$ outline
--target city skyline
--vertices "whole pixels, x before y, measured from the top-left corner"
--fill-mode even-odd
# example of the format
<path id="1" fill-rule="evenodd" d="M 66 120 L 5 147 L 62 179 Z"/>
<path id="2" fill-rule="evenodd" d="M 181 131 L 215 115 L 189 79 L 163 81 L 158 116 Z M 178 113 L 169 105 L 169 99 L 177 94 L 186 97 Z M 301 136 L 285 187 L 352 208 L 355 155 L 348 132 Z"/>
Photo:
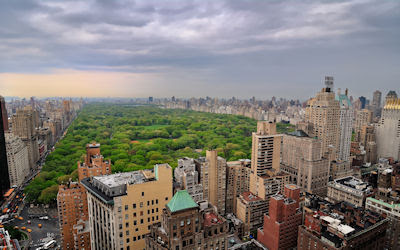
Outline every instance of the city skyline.
<path id="1" fill-rule="evenodd" d="M 72 1 L 50 2 L 3 2 L 0 11 L 0 19 L 4 25 L 0 32 L 0 94 L 7 96 L 35 96 L 144 97 L 148 96 L 161 97 L 198 97 L 203 96 L 248 98 L 254 96 L 260 100 L 274 96 L 306 100 L 311 97 L 311 93 L 320 87 L 325 75 L 335 76 L 335 88 L 349 88 L 351 95 L 371 97 L 373 90 L 380 89 L 384 96 L 390 90 L 398 90 L 400 51 L 398 46 L 400 33 L 398 29 L 400 2 L 358 1 L 345 2 L 296 1 L 246 3 L 241 1 L 229 2 L 222 1 L 162 2 L 127 2 L 109 3 L 95 1 L 78 3 Z"/>

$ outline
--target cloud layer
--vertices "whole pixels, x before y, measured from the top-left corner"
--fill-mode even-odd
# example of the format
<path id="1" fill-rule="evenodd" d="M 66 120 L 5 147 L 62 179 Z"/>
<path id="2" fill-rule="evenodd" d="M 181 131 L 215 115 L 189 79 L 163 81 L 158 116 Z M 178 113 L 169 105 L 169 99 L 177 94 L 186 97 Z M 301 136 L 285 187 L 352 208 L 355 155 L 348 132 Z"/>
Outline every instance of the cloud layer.
<path id="1" fill-rule="evenodd" d="M 268 97 L 275 95 L 296 98 L 306 98 L 319 89 L 322 77 L 326 74 L 333 74 L 341 88 L 348 87 L 357 94 L 367 95 L 379 86 L 384 91 L 398 87 L 400 60 L 400 1 L 293 1 L 130 1 L 12 1 L 0 0 L 0 72 L 26 75 L 37 74 L 39 78 L 48 75 L 59 75 L 58 71 L 67 69 L 86 74 L 101 72 L 141 75 L 140 80 L 125 78 L 124 84 L 132 81 L 134 86 L 146 89 L 142 94 L 160 96 L 173 94 L 179 96 L 249 96 Z M 0 92 L 12 83 L 3 76 L 0 80 Z M 112 94 L 119 95 L 127 93 L 122 89 Z M 152 89 L 143 86 L 150 83 L 156 87 Z"/>

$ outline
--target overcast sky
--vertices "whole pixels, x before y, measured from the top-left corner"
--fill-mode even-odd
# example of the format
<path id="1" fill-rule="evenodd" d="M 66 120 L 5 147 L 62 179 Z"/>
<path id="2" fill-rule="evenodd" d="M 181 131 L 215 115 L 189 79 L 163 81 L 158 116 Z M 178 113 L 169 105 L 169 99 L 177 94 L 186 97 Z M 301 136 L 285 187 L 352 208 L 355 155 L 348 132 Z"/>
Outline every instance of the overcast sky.
<path id="1" fill-rule="evenodd" d="M 244 1 L 190 0 L 170 1 L 131 1 L 127 0 L 109 1 L 38 1 L 0 0 L 0 94 L 7 96 L 72 96 L 169 97 L 173 95 L 180 97 L 203 96 L 248 98 L 252 96 L 259 98 L 281 97 L 307 99 L 323 87 L 323 76 L 328 75 L 335 76 L 335 88 L 349 88 L 350 95 L 371 97 L 373 90 L 380 89 L 385 95 L 389 89 L 400 91 L 400 1 L 359 1 L 269 1 L 265 0 Z"/>

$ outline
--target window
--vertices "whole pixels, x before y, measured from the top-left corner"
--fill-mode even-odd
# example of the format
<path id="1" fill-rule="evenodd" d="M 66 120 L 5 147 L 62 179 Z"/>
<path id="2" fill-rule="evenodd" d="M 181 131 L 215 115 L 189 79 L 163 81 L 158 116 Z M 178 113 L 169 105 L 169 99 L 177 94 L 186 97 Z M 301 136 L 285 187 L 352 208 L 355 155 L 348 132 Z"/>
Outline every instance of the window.
<path id="1" fill-rule="evenodd" d="M 129 230 L 127 230 L 126 233 L 127 236 L 129 236 Z"/>
<path id="2" fill-rule="evenodd" d="M 181 228 L 183 225 L 184 227 L 184 223 L 183 219 L 180 223 Z"/>
<path id="3" fill-rule="evenodd" d="M 125 205 L 125 211 L 128 210 L 128 205 Z"/>
<path id="4" fill-rule="evenodd" d="M 136 203 L 133 203 L 133 209 L 137 208 L 136 207 Z"/>
<path id="5" fill-rule="evenodd" d="M 140 222 L 142 225 L 144 221 L 143 220 L 142 218 L 140 221 Z"/>
<path id="6" fill-rule="evenodd" d="M 144 192 L 142 192 L 142 198 L 144 196 Z"/>
<path id="7" fill-rule="evenodd" d="M 122 224 L 119 224 L 119 229 L 122 229 Z"/>
<path id="8" fill-rule="evenodd" d="M 136 217 L 137 215 L 135 211 L 133 214 L 133 217 Z"/>
<path id="9" fill-rule="evenodd" d="M 122 211 L 122 207 L 118 207 L 118 212 L 121 212 Z"/>
<path id="10" fill-rule="evenodd" d="M 129 227 L 129 223 L 127 221 L 126 226 L 127 227 Z"/>
<path id="11" fill-rule="evenodd" d="M 133 237 L 133 241 L 136 241 L 136 237 Z"/>
<path id="12" fill-rule="evenodd" d="M 166 202 L 168 199 L 168 197 L 165 197 Z"/>
<path id="13" fill-rule="evenodd" d="M 147 201 L 147 206 L 151 205 L 150 204 L 150 201 Z"/>
<path id="14" fill-rule="evenodd" d="M 190 225 L 191 222 L 190 219 L 187 219 L 187 225 Z"/>
<path id="15" fill-rule="evenodd" d="M 158 204 L 158 199 L 156 199 L 156 204 Z"/>
<path id="16" fill-rule="evenodd" d="M 141 238 L 140 234 L 137 238 L 139 241 Z"/>
<path id="17" fill-rule="evenodd" d="M 127 214 L 125 214 L 125 219 L 128 220 L 129 219 L 129 215 Z"/>
<path id="18" fill-rule="evenodd" d="M 143 202 L 140 202 L 140 206 L 142 209 L 143 206 Z"/>
<path id="19" fill-rule="evenodd" d="M 137 221 L 135 219 L 134 221 L 134 225 L 137 225 Z"/>

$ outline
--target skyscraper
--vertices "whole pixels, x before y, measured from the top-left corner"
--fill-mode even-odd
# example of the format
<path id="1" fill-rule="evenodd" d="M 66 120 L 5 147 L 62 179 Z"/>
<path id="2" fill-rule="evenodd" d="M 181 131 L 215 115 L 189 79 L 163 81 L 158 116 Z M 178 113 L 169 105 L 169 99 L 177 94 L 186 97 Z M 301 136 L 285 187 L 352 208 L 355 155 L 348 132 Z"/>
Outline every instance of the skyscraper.
<path id="1" fill-rule="evenodd" d="M 0 106 L 2 118 L 3 126 L 5 132 L 7 132 L 9 129 L 8 116 L 7 112 L 6 105 L 4 97 L 0 96 Z"/>
<path id="2" fill-rule="evenodd" d="M 348 97 L 348 91 L 346 88 L 345 94 L 341 94 L 339 89 L 337 97 L 335 99 L 339 101 L 340 107 L 340 129 L 338 153 L 338 161 L 349 161 L 350 153 L 350 149 L 352 134 L 353 123 L 354 117 L 354 111 L 351 103 Z"/>
<path id="3" fill-rule="evenodd" d="M 335 94 L 333 91 L 333 77 L 326 76 L 325 79 L 325 88 L 322 89 L 321 92 L 317 93 L 316 97 L 309 100 L 307 104 L 305 116 L 306 121 L 312 124 L 312 136 L 315 136 L 322 141 L 322 150 L 323 154 L 328 154 L 331 145 L 337 152 L 339 147 L 340 129 L 340 106 L 339 102 L 335 98 Z"/>
<path id="4" fill-rule="evenodd" d="M 397 95 L 394 91 L 390 91 L 386 98 L 385 105 L 382 112 L 382 116 L 376 128 L 376 133 L 377 153 L 378 157 L 393 157 L 394 161 L 400 160 L 400 100 Z"/>
<path id="5" fill-rule="evenodd" d="M 382 93 L 378 90 L 376 90 L 375 92 L 374 90 L 372 104 L 374 117 L 380 117 L 381 115 L 381 101 Z"/>
<path id="6" fill-rule="evenodd" d="M 176 169 L 175 167 L 174 174 L 174 179 L 177 185 L 178 184 L 180 189 L 186 189 L 196 203 L 204 200 L 203 195 L 203 187 L 201 183 L 199 183 L 199 174 L 196 170 L 194 159 L 185 157 L 186 158 L 178 159 L 178 165 Z"/>
<path id="7" fill-rule="evenodd" d="M 6 115 L 4 115 L 5 105 L 4 98 L 1 98 L 0 101 L 0 120 L 1 118 L 0 125 L 0 177 L 1 175 L 0 182 L 0 200 L 3 199 L 3 194 L 10 188 L 10 184 L 9 173 L 7 155 L 6 150 L 5 133 L 5 129 L 4 127 L 5 123 L 4 118 L 5 120 Z"/>
<path id="8" fill-rule="evenodd" d="M 26 146 L 21 139 L 9 132 L 5 133 L 8 165 L 10 181 L 10 186 L 15 186 L 13 185 L 19 186 L 23 183 L 24 179 L 30 174 L 28 150 Z"/>
<path id="9" fill-rule="evenodd" d="M 223 158 L 218 156 L 216 150 L 206 151 L 206 160 L 208 163 L 208 173 L 209 181 L 208 179 L 209 188 L 209 192 L 208 199 L 210 203 L 217 207 L 219 213 L 223 215 L 225 212 L 226 187 L 226 160 Z"/>

